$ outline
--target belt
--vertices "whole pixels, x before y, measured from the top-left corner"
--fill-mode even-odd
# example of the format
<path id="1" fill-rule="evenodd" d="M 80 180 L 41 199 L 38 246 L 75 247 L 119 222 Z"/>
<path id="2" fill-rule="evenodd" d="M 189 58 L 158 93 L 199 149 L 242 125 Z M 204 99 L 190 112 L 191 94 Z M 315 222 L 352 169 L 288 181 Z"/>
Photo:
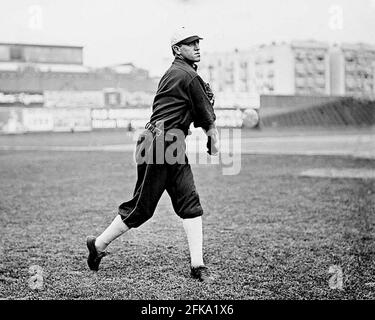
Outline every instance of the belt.
<path id="1" fill-rule="evenodd" d="M 151 132 L 157 136 L 160 136 L 163 132 L 162 130 L 150 122 L 149 122 L 145 125 L 145 129 L 149 130 Z M 191 134 L 191 131 L 188 129 L 177 128 L 175 129 L 179 129 L 183 131 L 185 135 L 186 136 Z"/>
<path id="2" fill-rule="evenodd" d="M 160 136 L 162 134 L 162 130 L 157 127 L 153 124 L 149 122 L 145 125 L 145 129 L 149 130 L 151 132 L 157 136 Z"/>

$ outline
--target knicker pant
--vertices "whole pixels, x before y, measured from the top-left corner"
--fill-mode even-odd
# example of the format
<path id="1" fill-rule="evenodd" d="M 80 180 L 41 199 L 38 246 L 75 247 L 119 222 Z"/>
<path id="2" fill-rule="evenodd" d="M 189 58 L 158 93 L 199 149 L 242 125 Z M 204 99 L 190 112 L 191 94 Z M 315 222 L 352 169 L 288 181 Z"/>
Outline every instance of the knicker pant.
<path id="1" fill-rule="evenodd" d="M 152 217 L 159 201 L 164 191 L 167 191 L 171 199 L 174 210 L 178 216 L 184 219 L 194 218 L 202 215 L 203 211 L 200 202 L 199 196 L 196 190 L 191 167 L 188 163 L 186 155 L 185 156 L 186 162 L 183 164 L 178 163 L 174 164 L 153 164 L 143 163 L 137 165 L 137 180 L 132 200 L 122 203 L 119 207 L 119 212 L 124 223 L 130 228 L 136 228 Z"/>

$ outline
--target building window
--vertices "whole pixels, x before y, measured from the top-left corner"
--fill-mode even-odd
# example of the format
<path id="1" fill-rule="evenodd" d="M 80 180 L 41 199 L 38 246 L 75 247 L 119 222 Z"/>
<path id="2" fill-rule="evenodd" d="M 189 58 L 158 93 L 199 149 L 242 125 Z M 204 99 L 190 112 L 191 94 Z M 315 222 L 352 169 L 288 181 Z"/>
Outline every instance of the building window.
<path id="1" fill-rule="evenodd" d="M 24 59 L 23 48 L 18 46 L 14 46 L 10 47 L 10 59 L 13 61 L 24 61 Z"/>
<path id="2" fill-rule="evenodd" d="M 268 78 L 273 78 L 274 76 L 274 72 L 275 71 L 272 70 L 268 71 L 268 75 L 267 73 Z"/>

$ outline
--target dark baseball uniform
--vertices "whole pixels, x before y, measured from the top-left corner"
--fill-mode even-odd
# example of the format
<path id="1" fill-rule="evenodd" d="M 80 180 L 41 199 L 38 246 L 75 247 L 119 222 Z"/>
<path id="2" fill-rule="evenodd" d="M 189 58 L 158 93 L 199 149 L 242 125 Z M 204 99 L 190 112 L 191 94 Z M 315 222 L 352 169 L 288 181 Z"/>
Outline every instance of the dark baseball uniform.
<path id="1" fill-rule="evenodd" d="M 147 130 L 141 134 L 137 143 L 137 152 L 143 151 L 155 160 L 150 162 L 137 163 L 137 180 L 132 200 L 122 203 L 119 207 L 119 212 L 125 224 L 130 228 L 136 228 L 152 217 L 158 202 L 166 189 L 172 201 L 173 207 L 177 215 L 184 219 L 193 218 L 201 216 L 203 212 L 195 185 L 192 172 L 185 151 L 185 139 L 192 122 L 195 127 L 201 127 L 207 131 L 214 126 L 216 117 L 212 106 L 205 90 L 205 83 L 197 73 L 195 64 L 190 64 L 181 58 L 177 57 L 160 81 L 153 105 L 153 112 L 149 123 L 164 128 L 160 136 Z M 159 163 L 154 152 L 161 136 L 163 140 L 163 152 L 176 140 L 165 138 L 176 129 L 183 135 L 182 139 L 177 139 L 178 143 L 182 144 L 178 150 L 181 154 L 175 156 L 184 161 L 171 164 L 166 161 Z"/>

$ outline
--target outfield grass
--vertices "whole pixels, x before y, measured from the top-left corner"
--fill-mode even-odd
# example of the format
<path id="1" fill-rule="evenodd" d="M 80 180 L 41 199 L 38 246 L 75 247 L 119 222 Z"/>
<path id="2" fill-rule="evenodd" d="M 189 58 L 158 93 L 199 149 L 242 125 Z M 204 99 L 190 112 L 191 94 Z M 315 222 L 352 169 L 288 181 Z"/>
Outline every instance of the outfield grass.
<path id="1" fill-rule="evenodd" d="M 188 249 L 181 221 L 174 213 L 168 197 L 164 195 L 153 218 L 138 229 L 134 229 L 108 247 L 111 255 L 104 258 L 99 273 L 89 271 L 86 264 L 87 251 L 85 241 L 87 235 L 100 233 L 111 221 L 115 215 L 117 206 L 131 195 L 136 177 L 131 153 L 83 152 L 0 151 L 0 214 L 1 228 L 0 267 L 0 298 L 17 299 L 375 299 L 375 244 L 374 180 L 314 178 L 298 176 L 302 171 L 314 168 L 375 168 L 375 161 L 335 157 L 277 156 L 243 155 L 241 175 L 224 177 L 219 166 L 193 166 L 197 186 L 205 212 L 204 221 L 205 260 L 217 278 L 211 283 L 199 283 L 189 278 L 189 262 Z M 331 290 L 327 284 L 331 276 L 328 272 L 330 265 L 341 266 L 344 276 L 344 290 Z M 43 268 L 44 284 L 42 290 L 33 290 L 28 286 L 29 268 L 34 264 Z"/>

